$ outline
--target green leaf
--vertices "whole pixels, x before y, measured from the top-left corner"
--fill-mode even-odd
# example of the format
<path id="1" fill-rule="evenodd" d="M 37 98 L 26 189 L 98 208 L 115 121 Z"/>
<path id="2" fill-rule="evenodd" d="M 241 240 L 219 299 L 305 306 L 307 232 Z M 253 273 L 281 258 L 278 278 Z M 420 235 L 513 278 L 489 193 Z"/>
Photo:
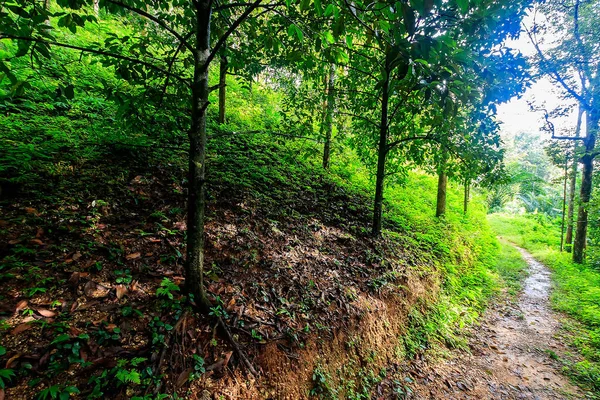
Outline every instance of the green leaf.
<path id="1" fill-rule="evenodd" d="M 346 35 L 346 41 L 347 47 L 352 48 L 353 44 L 353 37 L 350 35 Z"/>
<path id="2" fill-rule="evenodd" d="M 456 0 L 456 2 L 460 11 L 463 15 L 467 14 L 469 10 L 469 0 Z"/>
<path id="3" fill-rule="evenodd" d="M 415 27 L 416 21 L 416 19 L 414 11 L 411 7 L 406 4 L 402 3 L 402 12 L 405 29 L 410 36 L 414 35 L 416 26 Z"/>
<path id="4" fill-rule="evenodd" d="M 322 4 L 321 0 L 315 0 L 314 5 L 315 11 L 318 17 L 323 15 L 323 11 Z"/>
<path id="5" fill-rule="evenodd" d="M 56 344 L 64 342 L 70 340 L 70 336 L 67 334 L 61 334 L 54 339 L 51 344 Z"/>
<path id="6" fill-rule="evenodd" d="M 334 14 L 336 10 L 336 6 L 333 4 L 329 4 L 326 8 L 324 14 L 325 17 L 330 16 Z"/>

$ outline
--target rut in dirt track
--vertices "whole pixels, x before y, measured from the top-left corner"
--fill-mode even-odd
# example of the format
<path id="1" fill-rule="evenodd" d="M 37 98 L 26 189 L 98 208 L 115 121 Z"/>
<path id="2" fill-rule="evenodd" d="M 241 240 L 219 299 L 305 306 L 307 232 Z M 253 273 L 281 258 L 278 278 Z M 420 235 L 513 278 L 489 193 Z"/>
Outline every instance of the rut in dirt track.
<path id="1" fill-rule="evenodd" d="M 560 366 L 550 358 L 550 353 L 561 354 L 568 350 L 558 337 L 559 329 L 559 318 L 551 309 L 549 303 L 549 295 L 551 291 L 550 271 L 524 250 L 519 249 L 529 266 L 529 276 L 524 283 L 524 289 L 517 304 L 499 304 L 488 311 L 481 324 L 473 333 L 473 338 L 470 342 L 472 355 L 464 355 L 434 366 L 424 366 L 421 370 L 421 378 L 416 380 L 413 399 L 559 399 L 582 398 L 582 391 L 573 385 L 559 371 Z"/>

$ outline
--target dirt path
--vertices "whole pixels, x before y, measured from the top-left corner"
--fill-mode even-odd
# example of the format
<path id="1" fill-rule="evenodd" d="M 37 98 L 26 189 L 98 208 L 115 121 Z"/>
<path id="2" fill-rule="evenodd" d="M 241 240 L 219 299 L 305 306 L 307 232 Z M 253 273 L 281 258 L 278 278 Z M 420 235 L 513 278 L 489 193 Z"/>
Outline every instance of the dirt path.
<path id="1" fill-rule="evenodd" d="M 559 329 L 558 317 L 551 310 L 549 304 L 549 295 L 551 287 L 550 273 L 546 267 L 537 261 L 526 251 L 519 249 L 529 265 L 529 275 L 524 284 L 524 289 L 516 304 L 501 304 L 488 311 L 480 327 L 473 332 L 470 344 L 472 355 L 464 355 L 435 366 L 417 365 L 417 377 L 415 384 L 413 398 L 420 399 L 560 399 L 582 398 L 581 391 L 570 383 L 558 370 L 559 366 L 551 359 L 549 354 L 554 353 L 560 354 L 567 350 L 557 336 Z"/>

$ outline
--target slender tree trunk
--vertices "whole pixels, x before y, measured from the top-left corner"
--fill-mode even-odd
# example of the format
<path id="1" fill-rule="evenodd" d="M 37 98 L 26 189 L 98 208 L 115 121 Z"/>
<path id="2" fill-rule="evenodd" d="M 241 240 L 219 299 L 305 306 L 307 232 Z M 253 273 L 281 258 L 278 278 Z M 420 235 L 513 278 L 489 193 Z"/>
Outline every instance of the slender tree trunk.
<path id="1" fill-rule="evenodd" d="M 208 68 L 205 64 L 210 53 L 210 27 L 211 11 L 210 0 L 199 0 L 196 4 L 197 29 L 196 36 L 196 50 L 194 66 L 194 80 L 192 86 L 192 118 L 189 136 L 190 145 L 189 156 L 188 218 L 187 225 L 187 252 L 186 273 L 186 287 L 189 293 L 193 294 L 196 303 L 202 311 L 206 311 L 211 307 L 204 288 L 203 275 L 204 247 L 205 187 L 205 165 L 207 136 L 206 131 L 206 109 L 208 105 L 209 88 L 208 83 Z"/>
<path id="2" fill-rule="evenodd" d="M 333 117 L 335 105 L 335 64 L 332 63 L 330 66 L 327 91 L 327 101 L 325 117 L 325 139 L 323 155 L 323 169 L 329 169 L 331 146 L 331 142 L 333 127 Z"/>
<path id="3" fill-rule="evenodd" d="M 386 71 L 388 76 L 384 82 L 382 89 L 381 122 L 380 120 L 379 134 L 378 159 L 376 177 L 376 184 L 373 219 L 372 233 L 374 237 L 380 236 L 382 228 L 382 216 L 383 200 L 384 184 L 386 160 L 388 149 L 388 118 L 389 96 L 389 64 L 386 56 Z"/>
<path id="4" fill-rule="evenodd" d="M 562 252 L 564 248 L 565 224 L 566 214 L 567 192 L 568 170 L 568 162 L 569 158 L 567 153 L 565 157 L 564 174 L 563 200 L 562 209 L 561 233 L 560 252 Z"/>
<path id="5" fill-rule="evenodd" d="M 593 108 L 586 113 L 586 128 L 587 133 L 585 141 L 585 154 L 581 159 L 583 164 L 582 179 L 580 193 L 580 201 L 577 222 L 576 235 L 573 250 L 573 261 L 577 263 L 582 263 L 585 257 L 585 251 L 587 235 L 588 217 L 588 209 L 592 188 L 593 164 L 595 144 L 598 127 L 598 122 L 600 118 L 598 114 L 600 110 Z"/>
<path id="6" fill-rule="evenodd" d="M 99 13 L 99 0 L 93 0 L 93 8 L 95 15 L 98 15 Z"/>
<path id="7" fill-rule="evenodd" d="M 219 91 L 219 115 L 218 120 L 219 124 L 225 124 L 226 100 L 226 78 L 228 67 L 228 61 L 225 56 L 221 56 L 220 60 Z"/>
<path id="8" fill-rule="evenodd" d="M 466 177 L 464 184 L 464 192 L 463 207 L 463 211 L 464 215 L 466 215 L 468 211 L 468 206 L 470 194 L 470 180 Z"/>
<path id="9" fill-rule="evenodd" d="M 573 148 L 573 156 L 569 187 L 568 203 L 567 224 L 567 228 L 565 241 L 566 243 L 566 251 L 570 253 L 572 249 L 574 220 L 573 222 L 575 203 L 575 197 L 578 165 L 577 156 L 577 150 L 578 146 L 577 141 L 574 141 Z M 580 137 L 583 111 L 583 110 L 580 106 L 579 110 L 575 137 Z"/>
<path id="10" fill-rule="evenodd" d="M 439 173 L 438 182 L 437 198 L 436 209 L 436 217 L 440 217 L 446 213 L 447 182 L 449 180 L 445 171 L 442 166 L 442 168 Z"/>

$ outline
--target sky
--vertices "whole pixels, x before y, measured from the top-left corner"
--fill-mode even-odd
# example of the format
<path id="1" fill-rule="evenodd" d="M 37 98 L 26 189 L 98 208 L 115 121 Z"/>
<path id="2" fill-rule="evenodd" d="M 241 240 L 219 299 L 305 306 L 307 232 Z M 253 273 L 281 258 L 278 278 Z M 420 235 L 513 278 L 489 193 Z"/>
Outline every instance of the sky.
<path id="1" fill-rule="evenodd" d="M 514 98 L 509 102 L 498 106 L 497 118 L 501 123 L 501 134 L 504 137 L 510 136 L 522 132 L 550 139 L 550 134 L 539 130 L 544 126 L 544 113 L 531 110 L 528 102 L 532 102 L 538 107 L 543 107 L 549 111 L 559 106 L 569 105 L 569 101 L 562 98 L 560 86 L 551 82 L 549 78 L 542 78 L 527 89 L 521 98 Z M 570 116 L 552 120 L 555 126 L 556 135 L 572 135 L 575 129 L 577 120 L 577 109 L 573 108 Z M 519 39 L 508 41 L 507 46 L 520 50 L 524 55 L 529 56 L 534 55 L 535 49 L 526 34 L 522 34 Z M 524 25 L 531 26 L 533 21 L 531 17 L 525 17 Z M 575 104 L 571 100 L 570 104 Z"/>

